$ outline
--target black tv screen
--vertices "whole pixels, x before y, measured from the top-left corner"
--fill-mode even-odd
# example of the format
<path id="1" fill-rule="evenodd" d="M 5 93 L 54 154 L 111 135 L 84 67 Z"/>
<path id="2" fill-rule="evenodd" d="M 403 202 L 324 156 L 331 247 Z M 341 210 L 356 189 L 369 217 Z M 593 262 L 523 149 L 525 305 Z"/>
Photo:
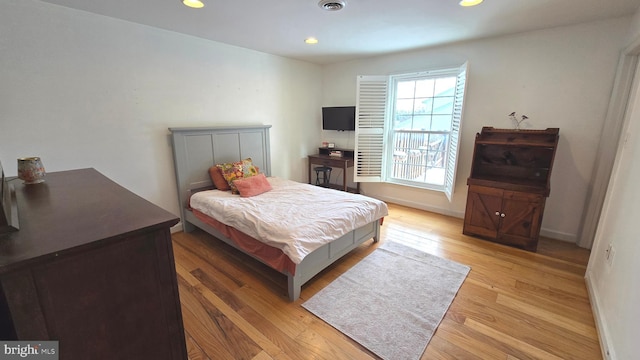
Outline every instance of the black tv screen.
<path id="1" fill-rule="evenodd" d="M 337 130 L 341 131 L 350 130 L 348 131 L 355 130 L 355 106 L 343 106 L 339 107 L 322 107 L 322 122 L 323 130 Z"/>

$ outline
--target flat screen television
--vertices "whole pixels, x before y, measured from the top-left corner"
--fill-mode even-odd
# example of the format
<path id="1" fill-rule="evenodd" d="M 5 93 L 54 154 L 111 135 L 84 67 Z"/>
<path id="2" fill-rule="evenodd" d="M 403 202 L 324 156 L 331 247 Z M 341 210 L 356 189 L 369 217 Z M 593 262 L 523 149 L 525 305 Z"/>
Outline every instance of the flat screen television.
<path id="1" fill-rule="evenodd" d="M 355 106 L 343 106 L 339 107 L 322 107 L 322 126 L 323 130 L 327 130 L 350 131 L 355 130 Z"/>

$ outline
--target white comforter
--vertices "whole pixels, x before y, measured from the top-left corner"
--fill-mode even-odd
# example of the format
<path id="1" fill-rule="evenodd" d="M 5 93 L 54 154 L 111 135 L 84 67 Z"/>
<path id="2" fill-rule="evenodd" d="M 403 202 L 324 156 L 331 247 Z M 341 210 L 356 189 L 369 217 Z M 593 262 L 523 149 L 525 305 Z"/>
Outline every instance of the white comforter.
<path id="1" fill-rule="evenodd" d="M 382 201 L 361 195 L 328 189 L 274 177 L 268 177 L 272 190 L 257 196 L 245 198 L 226 192 L 215 190 L 198 192 L 191 197 L 190 203 L 191 207 L 217 220 L 269 245 L 281 249 L 294 263 L 299 264 L 307 254 L 355 229 L 388 215 L 387 205 Z"/>

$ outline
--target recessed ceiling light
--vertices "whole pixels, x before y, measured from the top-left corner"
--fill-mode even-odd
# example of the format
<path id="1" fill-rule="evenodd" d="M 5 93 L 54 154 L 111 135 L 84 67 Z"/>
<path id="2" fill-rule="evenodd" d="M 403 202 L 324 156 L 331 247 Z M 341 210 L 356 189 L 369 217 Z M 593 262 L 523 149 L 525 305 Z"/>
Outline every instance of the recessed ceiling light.
<path id="1" fill-rule="evenodd" d="M 483 0 L 461 0 L 459 3 L 459 5 L 465 7 L 474 6 L 479 4 L 483 2 Z"/>
<path id="2" fill-rule="evenodd" d="M 303 41 L 307 44 L 316 44 L 318 43 L 318 39 L 317 39 L 313 37 L 308 37 L 310 38 L 307 38 Z"/>
<path id="3" fill-rule="evenodd" d="M 198 0 L 182 0 L 182 3 L 187 6 L 193 8 L 200 8 L 204 7 L 204 3 L 202 1 Z"/>
<path id="4" fill-rule="evenodd" d="M 325 10 L 330 11 L 335 11 L 343 9 L 346 5 L 345 1 L 337 0 L 320 0 L 318 4 L 319 7 Z"/>

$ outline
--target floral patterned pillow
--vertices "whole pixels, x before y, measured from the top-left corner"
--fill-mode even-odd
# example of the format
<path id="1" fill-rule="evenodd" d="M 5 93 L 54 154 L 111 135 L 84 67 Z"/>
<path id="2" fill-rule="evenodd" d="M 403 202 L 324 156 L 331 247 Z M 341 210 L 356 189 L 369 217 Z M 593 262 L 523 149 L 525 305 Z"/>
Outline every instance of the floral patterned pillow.
<path id="1" fill-rule="evenodd" d="M 247 158 L 238 162 L 219 164 L 216 165 L 222 172 L 224 178 L 227 182 L 233 194 L 239 194 L 237 187 L 233 183 L 234 180 L 239 179 L 251 177 L 257 175 L 258 171 L 257 167 L 253 165 L 251 158 Z"/>

